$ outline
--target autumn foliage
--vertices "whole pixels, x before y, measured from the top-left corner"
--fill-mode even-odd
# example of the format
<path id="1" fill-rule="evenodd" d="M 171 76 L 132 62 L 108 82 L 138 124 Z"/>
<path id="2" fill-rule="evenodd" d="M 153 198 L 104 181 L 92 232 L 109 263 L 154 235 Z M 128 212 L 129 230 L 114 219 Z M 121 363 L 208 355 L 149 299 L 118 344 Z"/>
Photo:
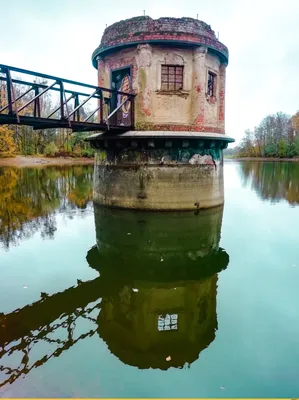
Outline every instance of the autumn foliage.
<path id="1" fill-rule="evenodd" d="M 94 151 L 89 144 L 84 139 L 91 133 L 87 132 L 80 132 L 72 133 L 71 129 L 61 128 L 52 128 L 41 130 L 35 130 L 31 127 L 26 125 L 9 125 L 4 128 L 0 126 L 0 157 L 9 157 L 15 153 L 26 155 L 45 155 L 51 157 L 59 156 L 82 157 L 93 157 Z M 52 113 L 57 107 L 57 98 L 53 97 L 48 91 L 44 95 L 40 97 L 40 107 L 41 117 L 45 118 Z M 21 85 L 14 85 L 16 99 L 22 95 L 23 97 L 16 101 L 16 109 L 19 109 L 32 100 L 33 92 L 28 93 L 24 95 L 24 89 Z M 0 81 L 0 109 L 8 106 L 7 97 L 7 89 L 6 84 Z M 22 116 L 33 116 L 34 112 L 34 102 L 32 102 L 22 110 L 17 113 Z M 91 112 L 86 105 L 81 108 L 80 118 L 84 120 Z M 70 103 L 68 107 L 70 113 L 73 107 Z M 47 81 L 40 81 L 39 83 L 47 85 Z M 2 114 L 6 114 L 9 110 L 5 109 Z M 14 77 L 20 79 L 20 77 L 16 76 Z"/>
<path id="2" fill-rule="evenodd" d="M 15 155 L 16 148 L 13 136 L 14 132 L 7 127 L 5 126 L 0 126 L 0 158 L 3 157 L 11 157 Z"/>
<path id="3" fill-rule="evenodd" d="M 0 168 L 0 246 L 7 248 L 12 244 L 16 244 L 21 239 L 30 236 L 39 230 L 42 237 L 52 238 L 56 229 L 56 214 L 74 211 L 77 209 L 85 209 L 92 198 L 92 186 L 93 168 L 89 166 L 59 167 L 38 168 Z"/>
<path id="4" fill-rule="evenodd" d="M 293 115 L 291 119 L 292 123 L 292 126 L 295 132 L 299 133 L 299 110 L 297 113 Z"/>
<path id="5" fill-rule="evenodd" d="M 282 112 L 278 112 L 275 114 L 269 115 L 264 118 L 259 125 L 252 130 L 246 129 L 239 146 L 234 149 L 235 150 L 234 154 L 241 157 L 273 157 L 286 158 L 299 157 L 299 112 L 291 117 Z"/>

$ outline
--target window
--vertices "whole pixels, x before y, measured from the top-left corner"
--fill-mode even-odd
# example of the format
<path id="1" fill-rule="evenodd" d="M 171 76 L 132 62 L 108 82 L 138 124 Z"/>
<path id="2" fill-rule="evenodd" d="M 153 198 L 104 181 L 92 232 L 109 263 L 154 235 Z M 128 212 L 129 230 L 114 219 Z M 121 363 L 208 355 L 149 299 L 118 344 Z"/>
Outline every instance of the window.
<path id="1" fill-rule="evenodd" d="M 208 74 L 208 80 L 207 95 L 210 97 L 215 97 L 216 81 L 216 75 L 213 73 L 209 71 Z"/>
<path id="2" fill-rule="evenodd" d="M 161 86 L 161 90 L 164 91 L 172 91 L 179 90 L 183 89 L 183 66 L 169 65 L 162 65 Z"/>
<path id="3" fill-rule="evenodd" d="M 158 318 L 158 331 L 164 331 L 173 330 L 177 330 L 178 328 L 178 314 L 167 314 L 165 315 L 159 315 Z"/>

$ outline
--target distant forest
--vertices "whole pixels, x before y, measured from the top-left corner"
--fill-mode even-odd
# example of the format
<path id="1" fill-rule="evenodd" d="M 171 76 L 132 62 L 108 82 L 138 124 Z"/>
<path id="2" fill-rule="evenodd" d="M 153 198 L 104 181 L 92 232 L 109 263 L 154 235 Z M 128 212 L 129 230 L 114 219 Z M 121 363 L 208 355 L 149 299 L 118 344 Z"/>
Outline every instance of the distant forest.
<path id="1" fill-rule="evenodd" d="M 257 127 L 252 130 L 246 130 L 241 140 L 239 145 L 233 148 L 229 148 L 224 151 L 224 157 L 271 157 L 288 158 L 299 157 L 299 111 L 291 117 L 282 112 L 266 116 Z"/>
<path id="2" fill-rule="evenodd" d="M 9 125 L 7 126 L 0 126 L 0 157 L 10 157 L 16 154 L 31 155 L 90 157 L 94 156 L 94 151 L 89 144 L 84 141 L 89 132 L 83 133 L 73 133 L 68 129 L 55 129 L 35 130 L 28 126 L 17 126 Z M 226 149 L 224 153 L 225 157 L 275 157 L 286 158 L 299 157 L 299 111 L 291 117 L 282 112 L 266 116 L 259 125 L 252 130 L 246 130 L 239 145 L 233 148 Z M 57 102 L 48 92 L 40 98 L 41 115 L 54 115 L 57 110 Z M 7 105 L 6 85 L 0 80 L 0 109 Z M 31 99 L 29 94 L 16 101 L 18 108 L 25 104 Z M 86 105 L 80 109 L 80 118 L 84 118 L 91 113 Z M 34 102 L 22 111 L 25 115 L 31 115 L 34 107 Z M 46 80 L 37 83 L 47 84 Z M 15 94 L 17 98 L 21 94 L 17 92 Z"/>
<path id="3" fill-rule="evenodd" d="M 88 143 L 84 141 L 89 132 L 81 133 L 74 133 L 69 129 L 56 129 L 56 128 L 41 130 L 34 130 L 29 126 L 5 125 L 7 126 L 0 126 L 0 157 L 10 157 L 17 154 L 26 155 L 66 156 L 81 157 L 81 156 L 90 157 L 94 156 L 94 151 Z M 43 117 L 52 113 L 54 116 L 57 109 L 57 101 L 47 91 L 40 99 L 40 112 Z M 0 82 L 0 109 L 7 106 L 7 96 L 6 83 Z M 22 107 L 25 104 L 31 99 L 32 95 L 29 94 L 22 97 L 22 99 L 16 101 L 18 108 Z M 32 115 L 34 106 L 34 101 L 18 114 L 22 115 Z M 88 107 L 84 106 L 80 110 L 80 118 L 84 119 L 89 113 Z M 20 94 L 18 91 L 22 90 L 22 87 L 15 87 L 16 92 L 15 95 L 17 99 Z M 41 84 L 47 84 L 47 81 L 40 81 Z M 72 111 L 72 107 L 69 103 L 69 111 Z M 26 90 L 23 87 L 23 92 Z M 89 120 L 92 122 L 92 118 Z"/>

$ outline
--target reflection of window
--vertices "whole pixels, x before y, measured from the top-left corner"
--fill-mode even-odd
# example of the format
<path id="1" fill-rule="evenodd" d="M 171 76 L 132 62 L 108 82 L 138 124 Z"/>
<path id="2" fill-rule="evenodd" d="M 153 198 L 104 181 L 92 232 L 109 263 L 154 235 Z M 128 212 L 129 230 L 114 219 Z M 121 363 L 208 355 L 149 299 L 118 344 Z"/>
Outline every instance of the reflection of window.
<path id="1" fill-rule="evenodd" d="M 215 96 L 215 91 L 216 75 L 213 73 L 209 71 L 208 74 L 208 83 L 207 94 L 210 98 L 211 97 Z"/>
<path id="2" fill-rule="evenodd" d="M 183 89 L 183 66 L 167 65 L 162 65 L 161 86 L 161 90 L 166 91 L 179 90 Z"/>
<path id="3" fill-rule="evenodd" d="M 158 318 L 158 330 L 160 331 L 177 330 L 178 328 L 178 314 L 168 314 L 164 315 L 159 315 Z"/>

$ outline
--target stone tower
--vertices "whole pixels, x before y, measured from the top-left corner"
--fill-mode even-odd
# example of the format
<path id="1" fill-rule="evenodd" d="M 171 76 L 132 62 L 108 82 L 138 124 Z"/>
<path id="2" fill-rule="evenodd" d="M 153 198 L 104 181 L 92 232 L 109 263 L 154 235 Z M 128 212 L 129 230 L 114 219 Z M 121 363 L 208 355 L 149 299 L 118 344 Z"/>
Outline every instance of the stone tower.
<path id="1" fill-rule="evenodd" d="M 190 18 L 162 18 L 155 20 L 149 17 L 138 17 L 118 22 L 105 29 L 100 46 L 93 52 L 92 61 L 94 66 L 98 71 L 98 85 L 136 94 L 134 105 L 134 121 L 128 121 L 128 107 L 132 107 L 133 103 L 127 103 L 113 116 L 126 125 L 134 126 L 126 132 L 118 135 L 109 134 L 109 131 L 93 135 L 88 139 L 93 147 L 97 148 L 94 182 L 94 200 L 103 205 L 136 209 L 189 210 L 216 206 L 224 203 L 223 180 L 223 162 L 222 151 L 233 139 L 225 135 L 225 77 L 228 60 L 228 49 L 216 37 L 210 26 L 201 21 Z M 123 99 L 112 95 L 110 99 L 106 99 L 107 115 L 121 103 Z"/>

